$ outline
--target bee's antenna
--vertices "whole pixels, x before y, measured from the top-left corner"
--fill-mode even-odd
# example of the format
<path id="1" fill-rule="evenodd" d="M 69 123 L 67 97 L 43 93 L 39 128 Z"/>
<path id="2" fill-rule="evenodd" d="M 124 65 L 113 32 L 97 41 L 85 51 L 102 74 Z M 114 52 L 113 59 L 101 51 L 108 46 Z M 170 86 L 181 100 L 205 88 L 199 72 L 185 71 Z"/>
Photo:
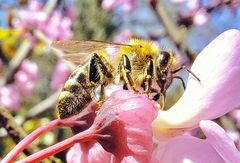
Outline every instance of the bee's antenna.
<path id="1" fill-rule="evenodd" d="M 196 75 L 189 69 L 184 65 L 181 66 L 181 67 L 171 72 L 174 74 L 183 69 L 190 73 L 192 75 L 200 82 L 201 80 L 196 76 L 198 75 Z"/>
<path id="2" fill-rule="evenodd" d="M 175 76 L 172 78 L 179 79 L 182 83 L 182 85 L 185 91 L 186 87 L 185 84 L 183 80 L 180 76 Z"/>

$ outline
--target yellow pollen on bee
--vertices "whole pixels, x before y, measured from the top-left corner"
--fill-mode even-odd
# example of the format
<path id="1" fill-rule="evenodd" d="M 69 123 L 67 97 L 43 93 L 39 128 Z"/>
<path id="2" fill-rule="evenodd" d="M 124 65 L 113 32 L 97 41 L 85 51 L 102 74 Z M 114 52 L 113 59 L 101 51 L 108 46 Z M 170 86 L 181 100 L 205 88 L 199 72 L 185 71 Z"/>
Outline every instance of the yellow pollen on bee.
<path id="1" fill-rule="evenodd" d="M 60 93 L 59 100 L 60 102 L 61 100 L 66 98 L 67 97 L 73 96 L 71 95 L 73 94 L 67 91 L 63 91 Z"/>

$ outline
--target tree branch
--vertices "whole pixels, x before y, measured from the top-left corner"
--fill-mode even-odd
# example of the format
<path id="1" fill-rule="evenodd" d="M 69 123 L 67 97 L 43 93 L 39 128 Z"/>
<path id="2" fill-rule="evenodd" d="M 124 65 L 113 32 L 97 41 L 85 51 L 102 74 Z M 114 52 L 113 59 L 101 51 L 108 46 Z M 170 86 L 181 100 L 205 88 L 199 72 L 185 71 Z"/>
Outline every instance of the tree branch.
<path id="1" fill-rule="evenodd" d="M 175 44 L 178 49 L 186 55 L 191 63 L 192 63 L 196 56 L 188 47 L 185 43 L 185 39 L 187 34 L 187 32 L 186 28 L 182 27 L 179 27 L 172 19 L 169 15 L 166 9 L 166 7 L 162 0 L 150 0 L 149 3 L 153 9 L 156 14 L 158 18 L 165 28 L 166 33 L 169 37 Z"/>
<path id="2" fill-rule="evenodd" d="M 21 140 L 26 137 L 27 134 L 25 132 L 22 128 L 17 125 L 15 121 L 13 116 L 11 115 L 7 109 L 0 107 L 0 117 L 1 121 L 0 125 L 1 125 L 0 127 L 4 127 L 7 130 L 8 134 L 13 140 L 17 145 L 20 141 Z M 40 150 L 35 146 L 34 145 L 30 145 L 28 148 L 23 151 L 26 155 L 29 155 L 34 153 Z"/>

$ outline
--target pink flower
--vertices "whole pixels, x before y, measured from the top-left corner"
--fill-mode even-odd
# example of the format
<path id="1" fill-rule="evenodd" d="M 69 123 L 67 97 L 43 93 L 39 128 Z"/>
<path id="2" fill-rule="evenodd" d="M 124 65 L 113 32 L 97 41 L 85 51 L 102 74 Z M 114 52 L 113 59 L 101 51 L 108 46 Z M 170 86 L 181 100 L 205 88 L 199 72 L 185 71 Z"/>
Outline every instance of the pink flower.
<path id="1" fill-rule="evenodd" d="M 0 87 L 0 107 L 2 104 L 2 106 L 7 108 L 12 111 L 17 111 L 19 109 L 20 105 L 20 97 L 18 89 L 13 85 L 8 85 Z"/>
<path id="2" fill-rule="evenodd" d="M 15 28 L 21 28 L 36 27 L 40 25 L 41 27 L 41 24 L 45 23 L 46 19 L 47 19 L 46 14 L 42 11 L 43 7 L 43 5 L 37 0 L 32 0 L 27 4 L 29 5 L 27 9 L 25 9 L 18 11 L 18 18 L 16 18 L 13 20 L 13 24 Z M 28 16 L 31 15 L 31 17 Z"/>
<path id="3" fill-rule="evenodd" d="M 193 76 L 189 76 L 187 88 L 184 94 L 181 98 L 172 108 L 167 111 L 158 110 L 158 116 L 153 122 L 153 128 L 154 137 L 158 139 L 158 146 L 153 154 L 152 161 L 157 162 L 164 162 L 168 163 L 175 162 L 211 162 L 233 162 L 239 159 L 239 153 L 236 149 L 233 142 L 224 130 L 214 123 L 210 121 L 201 121 L 205 119 L 214 119 L 223 115 L 239 105 L 240 91 L 238 85 L 240 82 L 239 73 L 240 75 L 240 57 L 238 52 L 240 51 L 240 32 L 236 30 L 229 30 L 218 37 L 207 46 L 199 55 L 193 65 L 191 70 L 200 78 L 201 82 L 197 81 Z M 77 145 L 75 153 L 86 153 L 93 150 L 97 153 L 101 153 L 100 158 L 109 158 L 108 153 L 102 153 L 105 150 L 114 154 L 115 158 L 124 158 L 117 161 L 128 162 L 141 161 L 148 162 L 150 158 L 145 156 L 152 154 L 151 145 L 153 142 L 146 141 L 151 139 L 151 130 L 142 128 L 150 123 L 153 118 L 147 119 L 150 105 L 138 96 L 128 95 L 127 92 L 115 92 L 104 104 L 94 122 L 95 126 L 108 126 L 108 130 L 103 130 L 107 133 L 112 133 L 115 137 L 114 141 L 108 138 L 103 141 L 97 141 L 102 145 L 103 149 L 98 146 L 94 148 L 82 148 L 82 145 Z M 198 126 L 201 128 L 207 137 L 205 141 L 189 135 L 181 135 L 188 131 Z M 136 159 L 135 155 L 129 154 L 126 149 L 140 151 L 142 158 Z M 117 114 L 117 119 L 124 122 L 124 131 L 119 127 L 113 127 L 119 125 L 114 121 Z M 139 145 L 135 145 L 144 141 L 147 145 L 142 147 L 143 151 L 138 149 Z M 135 108 L 141 108 L 141 115 L 138 121 L 134 120 L 139 113 Z M 71 149 L 69 154 L 74 155 L 74 150 Z M 87 159 L 93 159 L 91 155 L 87 155 Z M 121 134 L 117 133 L 116 129 L 121 130 Z M 124 138 L 128 140 L 125 145 Z M 133 135 L 137 132 L 139 135 Z M 132 157 L 123 157 L 129 155 Z M 141 135 L 145 135 L 143 139 Z M 128 126 L 131 126 L 129 130 Z"/>
<path id="4" fill-rule="evenodd" d="M 202 121 L 200 122 L 200 126 L 202 130 L 207 138 L 207 140 L 216 151 L 224 160 L 226 162 L 238 162 L 240 159 L 240 153 L 237 149 L 233 141 L 232 140 L 222 128 L 215 123 L 211 121 L 207 120 L 209 121 Z"/>
<path id="5" fill-rule="evenodd" d="M 52 40 L 57 40 L 70 39 L 72 37 L 71 26 L 72 23 L 71 18 L 64 16 L 61 12 L 57 11 L 54 11 L 47 21 L 45 25 L 48 25 L 48 28 L 44 27 L 43 32 Z"/>
<path id="6" fill-rule="evenodd" d="M 235 142 L 238 142 L 240 139 L 240 135 L 239 131 L 236 130 L 238 129 L 226 129 L 226 132 L 229 137 Z"/>
<path id="7" fill-rule="evenodd" d="M 15 83 L 14 83 L 21 93 L 22 94 L 25 96 L 31 96 L 31 93 L 37 80 L 38 80 L 38 68 L 36 63 L 29 60 L 25 59 L 21 65 L 19 71 L 15 74 L 14 79 L 15 79 Z"/>
<path id="8" fill-rule="evenodd" d="M 70 149 L 67 154 L 66 159 L 68 163 L 77 163 L 77 162 L 81 163 L 85 163 L 92 162 L 97 163 L 110 162 L 112 155 L 111 153 L 105 151 L 101 145 L 99 143 L 95 142 L 88 142 L 84 143 L 77 143 L 72 147 Z"/>
<path id="9" fill-rule="evenodd" d="M 52 74 L 51 80 L 50 87 L 52 90 L 56 90 L 63 87 L 64 84 L 68 78 L 71 72 L 68 66 L 65 62 L 60 60 L 56 65 L 54 70 Z"/>
<path id="10" fill-rule="evenodd" d="M 28 75 L 29 79 L 29 80 L 33 81 L 37 81 L 38 79 L 38 67 L 36 63 L 27 59 L 25 59 L 22 63 L 20 69 L 22 71 Z"/>
<path id="11" fill-rule="evenodd" d="M 118 4 L 117 0 L 103 0 L 102 3 L 102 8 L 108 11 L 111 10 L 117 6 Z"/>
<path id="12" fill-rule="evenodd" d="M 240 89 L 239 85 L 240 81 L 240 32 L 237 30 L 228 30 L 219 36 L 208 45 L 198 56 L 192 66 L 191 71 L 195 73 L 200 78 L 201 82 L 198 82 L 194 77 L 190 75 L 187 87 L 183 95 L 173 107 L 167 111 L 159 111 L 157 119 L 154 121 L 153 126 L 154 133 L 156 138 L 161 139 L 173 137 L 198 126 L 199 122 L 204 119 L 214 119 L 223 115 L 240 105 Z"/>
<path id="13" fill-rule="evenodd" d="M 28 7 L 30 11 L 40 11 L 42 8 L 43 6 L 42 2 L 41 4 L 39 0 L 29 0 L 28 3 Z"/>
<path id="14" fill-rule="evenodd" d="M 122 6 L 124 11 L 126 12 L 130 12 L 133 11 L 134 7 L 135 9 L 136 1 L 134 0 L 103 0 L 102 3 L 102 8 L 108 11 L 111 10 L 116 7 L 121 5 Z"/>
<path id="15" fill-rule="evenodd" d="M 172 4 L 173 3 L 176 4 L 180 4 L 186 1 L 184 0 L 170 0 Z"/>
<path id="16" fill-rule="evenodd" d="M 101 137 L 97 139 L 98 143 L 92 142 L 93 143 L 74 144 L 76 145 L 69 150 L 67 157 L 67 162 L 89 162 L 93 161 L 100 162 L 105 162 L 111 160 L 126 162 L 149 162 L 151 158 L 152 148 L 152 131 L 151 124 L 153 120 L 156 116 L 156 112 L 155 105 L 153 102 L 143 95 L 137 97 L 133 92 L 121 90 L 113 93 L 110 97 L 103 105 L 93 124 L 93 128 L 98 131 L 97 133 L 101 135 L 106 135 L 110 134 L 112 137 Z M 107 153 L 111 151 L 111 154 Z M 99 145 L 100 143 L 102 147 Z"/>
<path id="17" fill-rule="evenodd" d="M 29 96 L 31 96 L 31 94 L 36 82 L 38 79 L 38 68 L 35 62 L 25 59 L 22 63 L 19 69 L 14 76 L 14 82 L 13 84 L 4 86 L 0 88 L 0 105 L 2 105 L 5 107 L 11 109 L 9 110 L 17 111 L 20 106 L 20 102 L 21 100 L 20 95 Z"/>
<path id="18" fill-rule="evenodd" d="M 204 120 L 200 122 L 200 126 L 202 130 L 207 138 L 205 140 L 190 136 L 178 136 L 171 139 L 163 142 L 159 142 L 157 147 L 153 153 L 152 163 L 158 163 L 162 162 L 167 163 L 173 163 L 192 162 L 196 163 L 209 162 L 223 163 L 228 162 L 237 163 L 240 159 L 240 154 L 233 142 L 224 130 L 214 122 L 208 120 Z"/>
<path id="19" fill-rule="evenodd" d="M 205 10 L 201 9 L 197 11 L 193 17 L 193 21 L 195 25 L 199 25 L 200 26 L 206 24 L 208 22 L 209 16 L 207 12 Z"/>
<path id="20" fill-rule="evenodd" d="M 233 141 L 223 129 L 215 123 L 207 119 L 214 119 L 221 116 L 235 108 L 240 107 L 240 89 L 238 86 L 240 82 L 240 32 L 237 30 L 229 30 L 220 35 L 205 48 L 196 59 L 191 70 L 200 78 L 201 82 L 197 80 L 193 76 L 189 76 L 188 84 L 185 92 L 178 102 L 171 108 L 166 111 L 159 110 L 156 116 L 156 103 L 143 95 L 137 95 L 131 91 L 122 90 L 114 92 L 103 105 L 100 109 L 98 113 L 92 112 L 94 120 L 91 127 L 79 133 L 77 126 L 71 126 L 75 134 L 70 138 L 34 155 L 24 160 L 39 160 L 45 156 L 48 156 L 75 144 L 68 153 L 67 158 L 67 162 L 132 162 L 158 162 L 171 163 L 194 162 L 198 163 L 203 162 L 238 162 L 240 159 L 240 154 Z M 199 126 L 207 138 L 204 140 L 188 135 L 182 135 L 189 131 Z M 75 118 L 69 118 L 62 120 L 58 120 L 60 124 L 64 122 L 70 126 L 84 121 L 79 121 Z M 158 144 L 157 148 L 153 151 L 153 146 L 154 142 Z M 14 160 L 7 157 L 7 160 Z M 155 139 L 152 139 L 153 135 Z"/>
<path id="21" fill-rule="evenodd" d="M 199 0 L 192 0 L 190 1 L 185 1 L 186 4 L 184 4 L 188 7 L 187 8 L 189 11 L 190 12 L 196 11 L 199 7 L 200 3 L 199 5 Z"/>
<path id="22" fill-rule="evenodd" d="M 53 40 L 70 39 L 72 36 L 71 26 L 72 22 L 73 16 L 69 14 L 65 15 L 62 12 L 58 11 L 53 11 L 49 16 L 44 12 L 42 4 L 36 0 L 32 0 L 27 4 L 29 4 L 28 8 L 18 11 L 18 17 L 13 20 L 13 24 L 15 28 L 30 29 L 37 29 L 45 34 L 49 39 Z M 32 35 L 32 34 L 28 32 L 22 35 L 24 38 L 28 38 L 32 41 L 36 41 L 36 40 Z"/>
<path id="23" fill-rule="evenodd" d="M 230 118 L 234 121 L 237 127 L 240 128 L 240 109 L 238 108 L 234 110 L 232 110 L 229 114 Z"/>
<path id="24" fill-rule="evenodd" d="M 133 34 L 130 30 L 126 29 L 126 30 L 121 31 L 119 34 L 114 37 L 114 42 L 119 43 L 123 43 L 127 41 L 134 36 Z"/>

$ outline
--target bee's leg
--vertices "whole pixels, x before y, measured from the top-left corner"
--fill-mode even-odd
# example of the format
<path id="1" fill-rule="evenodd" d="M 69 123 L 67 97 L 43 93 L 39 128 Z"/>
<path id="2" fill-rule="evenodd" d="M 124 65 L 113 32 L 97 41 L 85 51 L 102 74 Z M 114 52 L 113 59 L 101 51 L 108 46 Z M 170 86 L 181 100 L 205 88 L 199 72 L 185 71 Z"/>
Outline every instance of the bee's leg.
<path id="1" fill-rule="evenodd" d="M 105 92 L 104 85 L 99 85 L 99 87 L 95 88 L 93 92 L 94 94 L 94 96 L 97 102 L 98 106 L 100 106 L 106 101 L 106 97 Z"/>
<path id="2" fill-rule="evenodd" d="M 165 107 L 166 93 L 165 92 L 163 93 L 161 93 L 160 96 L 161 97 L 160 100 L 161 98 L 160 103 L 160 107 L 163 111 Z"/>
<path id="3" fill-rule="evenodd" d="M 130 74 L 131 72 L 131 66 L 129 58 L 125 55 L 123 55 L 122 59 L 119 66 L 120 74 L 120 75 L 123 79 L 125 83 L 124 84 L 123 89 L 127 89 L 129 86 L 135 93 L 139 93 L 139 91 L 135 88 L 135 84 Z"/>
<path id="4" fill-rule="evenodd" d="M 141 86 L 143 87 L 144 91 L 147 95 L 148 97 L 149 95 L 149 93 L 154 92 L 156 91 L 152 91 L 155 89 L 152 88 L 152 84 L 153 70 L 153 60 L 151 59 L 149 59 L 147 64 L 146 73 L 145 77 L 143 78 L 145 78 Z"/>
<path id="5" fill-rule="evenodd" d="M 160 92 L 156 89 L 152 88 L 152 84 L 153 72 L 153 61 L 154 60 L 150 59 L 147 64 L 146 76 L 143 84 L 144 86 L 144 90 L 147 95 L 150 93 L 157 93 L 153 96 L 152 100 L 157 101 L 158 101 L 161 96 L 160 106 L 162 110 L 163 109 L 165 105 L 165 93 L 162 93 L 165 91 L 161 90 Z"/>
<path id="6" fill-rule="evenodd" d="M 101 58 L 98 54 L 94 53 L 90 60 L 89 73 L 89 80 L 92 86 L 95 87 L 94 92 L 94 96 L 97 101 L 98 101 L 98 105 L 101 106 L 102 104 L 106 99 L 104 87 L 107 83 L 106 79 L 107 80 L 109 80 L 114 77 L 113 76 L 111 72 L 107 66 L 104 64 L 108 64 L 102 56 Z"/>
<path id="7" fill-rule="evenodd" d="M 151 59 L 149 59 L 147 65 L 146 73 L 145 78 L 141 86 L 143 87 L 144 91 L 148 96 L 150 92 L 151 93 L 157 93 L 153 96 L 152 100 L 157 101 L 159 100 L 160 96 L 160 94 L 157 89 L 152 88 L 152 80 L 154 71 L 153 64 L 153 60 Z"/>
<path id="8" fill-rule="evenodd" d="M 184 65 L 181 66 L 181 67 L 171 72 L 174 74 L 183 69 L 190 73 L 191 74 L 200 82 L 200 79 L 189 69 Z"/>
<path id="9" fill-rule="evenodd" d="M 111 79 L 113 78 L 112 69 L 113 69 L 112 66 L 104 57 L 100 56 L 98 56 L 95 52 L 96 57 L 98 58 L 98 62 L 100 66 L 100 69 L 102 73 L 107 79 Z"/>
<path id="10" fill-rule="evenodd" d="M 179 79 L 180 80 L 185 91 L 186 87 L 185 84 L 183 80 L 180 76 L 175 76 L 172 78 Z"/>
<path id="11" fill-rule="evenodd" d="M 128 90 L 128 88 L 127 83 L 124 83 L 123 88 L 124 90 Z"/>
<path id="12" fill-rule="evenodd" d="M 91 58 L 90 57 L 89 70 L 89 80 L 92 87 L 94 87 L 98 86 L 101 82 L 102 76 L 100 68 L 98 56 L 97 54 L 93 54 Z"/>
<path id="13" fill-rule="evenodd" d="M 158 99 L 161 99 L 160 104 L 160 108 L 163 110 L 165 106 L 165 104 L 166 94 L 164 93 L 157 93 L 157 94 L 153 96 L 152 100 L 156 101 L 160 100 Z M 160 97 L 161 97 L 162 98 L 160 98 Z"/>
<path id="14" fill-rule="evenodd" d="M 157 101 L 158 101 L 160 97 L 160 93 L 157 93 L 157 94 L 153 96 L 152 100 Z"/>
<path id="15" fill-rule="evenodd" d="M 166 94 L 167 93 L 162 90 L 160 92 L 156 89 L 152 88 L 150 88 L 151 93 L 156 93 L 152 98 L 152 100 L 157 101 L 160 99 L 161 99 L 159 103 L 161 109 L 164 110 L 165 104 Z"/>
<path id="16" fill-rule="evenodd" d="M 114 78 L 113 77 L 113 76 L 110 69 L 111 68 L 109 63 L 102 57 L 95 53 L 94 53 L 90 60 L 90 61 L 89 78 L 90 82 L 96 83 L 100 84 L 98 83 L 104 82 L 104 77 L 108 79 Z"/>

